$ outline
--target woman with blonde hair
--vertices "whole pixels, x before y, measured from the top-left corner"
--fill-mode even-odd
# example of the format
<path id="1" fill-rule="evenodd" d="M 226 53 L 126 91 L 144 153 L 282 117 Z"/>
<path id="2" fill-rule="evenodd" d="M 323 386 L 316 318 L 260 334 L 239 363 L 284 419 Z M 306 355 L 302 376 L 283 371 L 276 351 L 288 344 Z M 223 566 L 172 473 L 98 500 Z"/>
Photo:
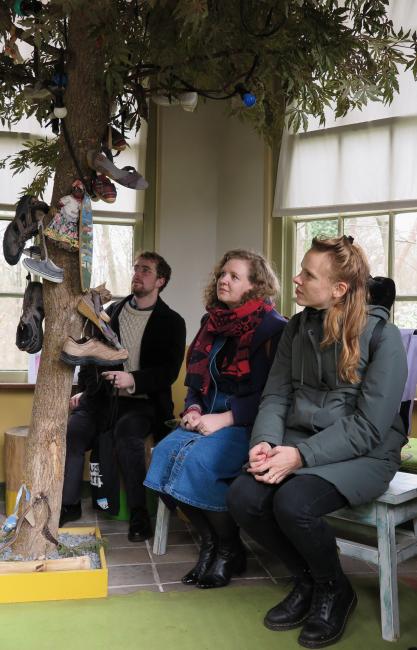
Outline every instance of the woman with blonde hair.
<path id="1" fill-rule="evenodd" d="M 281 559 L 294 578 L 294 586 L 285 599 L 267 612 L 264 623 L 270 629 L 279 631 L 300 627 L 299 644 L 309 648 L 319 648 L 334 643 L 342 636 L 346 622 L 356 603 L 356 596 L 340 565 L 334 532 L 323 516 L 346 505 L 357 505 L 370 501 L 383 493 L 400 465 L 400 450 L 406 439 L 403 425 L 398 410 L 407 375 L 406 356 L 398 329 L 387 321 L 390 312 L 384 307 L 367 305 L 368 263 L 363 252 L 350 237 L 343 236 L 332 239 L 313 239 L 312 246 L 303 259 L 300 272 L 294 279 L 297 304 L 306 308 L 290 320 L 281 340 L 264 392 L 251 437 L 248 470 L 232 484 L 228 497 L 229 508 L 238 523 L 259 543 Z"/>
<path id="2" fill-rule="evenodd" d="M 153 451 L 151 464 L 144 484 L 156 491 L 174 498 L 199 534 L 201 543 L 198 562 L 181 580 L 186 584 L 193 584 L 201 588 L 221 587 L 227 585 L 233 575 L 245 571 L 246 557 L 237 526 L 228 513 L 225 499 L 230 483 L 239 473 L 248 456 L 250 431 L 256 415 L 259 402 L 278 343 L 286 322 L 275 310 L 272 302 L 279 288 L 277 278 L 264 258 L 254 252 L 238 249 L 226 253 L 215 268 L 212 279 L 205 292 L 207 312 L 203 317 L 201 327 L 188 351 L 186 383 L 188 390 L 179 428 L 162 440 Z"/>

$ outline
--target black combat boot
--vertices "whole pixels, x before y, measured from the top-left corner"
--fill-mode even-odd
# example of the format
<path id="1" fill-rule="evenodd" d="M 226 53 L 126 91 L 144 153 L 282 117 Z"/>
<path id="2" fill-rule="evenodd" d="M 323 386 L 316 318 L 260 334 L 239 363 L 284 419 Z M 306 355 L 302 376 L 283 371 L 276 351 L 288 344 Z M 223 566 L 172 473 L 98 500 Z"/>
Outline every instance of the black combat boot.
<path id="1" fill-rule="evenodd" d="M 279 603 L 268 611 L 264 619 L 264 624 L 268 629 L 280 631 L 292 629 L 301 626 L 307 617 L 310 611 L 313 597 L 314 583 L 309 573 L 305 573 L 302 577 L 294 577 L 294 584 L 293 588 L 285 598 Z"/>
<path id="2" fill-rule="evenodd" d="M 348 579 L 344 574 L 340 573 L 336 579 L 323 583 L 315 583 L 312 606 L 298 639 L 299 644 L 308 648 L 321 648 L 337 642 L 343 634 L 347 620 L 357 604 L 357 597 Z"/>

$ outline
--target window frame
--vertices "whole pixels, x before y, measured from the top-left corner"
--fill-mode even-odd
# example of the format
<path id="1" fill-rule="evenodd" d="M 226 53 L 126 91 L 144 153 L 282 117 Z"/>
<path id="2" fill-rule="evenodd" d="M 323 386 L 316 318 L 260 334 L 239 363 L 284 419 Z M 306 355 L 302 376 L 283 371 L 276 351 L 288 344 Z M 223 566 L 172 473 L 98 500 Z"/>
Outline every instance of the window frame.
<path id="1" fill-rule="evenodd" d="M 283 280 L 282 299 L 282 308 L 284 315 L 291 316 L 296 313 L 296 305 L 292 279 L 298 271 L 296 267 L 297 224 L 309 221 L 322 221 L 337 220 L 338 230 L 339 235 L 344 234 L 343 225 L 345 220 L 351 218 L 359 218 L 383 216 L 388 216 L 387 260 L 388 266 L 387 273 L 389 277 L 394 277 L 395 259 L 395 220 L 397 215 L 412 212 L 417 213 L 417 203 L 400 208 L 390 208 L 355 211 L 344 210 L 343 212 L 338 211 L 321 213 L 316 213 L 312 210 L 308 215 L 304 209 L 302 214 L 281 217 L 283 221 L 282 234 L 284 247 L 287 252 L 286 258 L 287 262 L 282 269 L 281 276 Z M 415 294 L 397 295 L 395 303 L 408 302 L 417 302 L 417 289 Z M 390 319 L 394 321 L 395 305 L 391 313 Z"/>

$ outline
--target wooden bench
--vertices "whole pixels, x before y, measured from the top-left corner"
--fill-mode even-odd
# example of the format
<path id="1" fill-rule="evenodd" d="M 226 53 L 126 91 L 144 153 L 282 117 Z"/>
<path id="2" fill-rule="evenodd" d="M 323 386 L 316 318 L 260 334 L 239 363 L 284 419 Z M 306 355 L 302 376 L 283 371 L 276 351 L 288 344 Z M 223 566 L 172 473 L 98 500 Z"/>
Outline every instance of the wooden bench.
<path id="1" fill-rule="evenodd" d="M 382 638 L 388 641 L 398 640 L 400 635 L 397 572 L 397 564 L 417 555 L 417 475 L 398 471 L 387 491 L 373 502 L 359 507 L 341 509 L 329 515 L 329 519 L 352 523 L 356 525 L 371 527 L 376 531 L 377 543 L 376 547 L 338 537 L 337 541 L 341 554 L 368 562 L 378 566 L 379 574 Z M 156 555 L 164 554 L 166 550 L 170 512 L 163 502 L 159 499 L 153 550 Z M 413 521 L 413 530 L 396 530 L 398 525 L 409 520 Z"/>
<path id="2" fill-rule="evenodd" d="M 380 597 L 382 639 L 389 641 L 399 640 L 400 634 L 397 571 L 397 564 L 417 555 L 417 475 L 403 472 L 397 472 L 387 491 L 373 502 L 362 506 L 341 509 L 329 515 L 329 519 L 339 520 L 376 529 L 377 543 L 376 547 L 338 537 L 338 546 L 342 554 L 368 562 L 378 566 Z M 397 529 L 400 524 L 412 520 L 413 530 Z"/>

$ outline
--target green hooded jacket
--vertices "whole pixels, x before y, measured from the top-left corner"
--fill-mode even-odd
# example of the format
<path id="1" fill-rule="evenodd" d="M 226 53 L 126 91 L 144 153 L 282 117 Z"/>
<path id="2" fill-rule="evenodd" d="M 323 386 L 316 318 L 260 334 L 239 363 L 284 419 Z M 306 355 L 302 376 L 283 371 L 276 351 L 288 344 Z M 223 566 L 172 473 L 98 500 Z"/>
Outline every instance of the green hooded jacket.
<path id="1" fill-rule="evenodd" d="M 407 360 L 399 329 L 388 321 L 383 328 L 376 348 L 370 355 L 370 342 L 373 330 L 380 319 L 388 320 L 389 312 L 384 307 L 369 306 L 367 324 L 360 338 L 361 356 L 358 370 L 361 380 L 354 385 L 340 381 L 337 372 L 337 362 L 340 351 L 339 343 L 320 349 L 325 311 L 308 308 L 291 319 L 284 331 L 263 394 L 258 414 L 252 431 L 251 447 L 263 441 L 276 445 L 297 446 L 306 464 L 295 474 L 314 474 L 331 482 L 347 499 L 352 506 L 370 501 L 384 492 L 401 463 L 400 452 L 406 441 L 404 426 L 398 412 L 407 376 Z"/>

